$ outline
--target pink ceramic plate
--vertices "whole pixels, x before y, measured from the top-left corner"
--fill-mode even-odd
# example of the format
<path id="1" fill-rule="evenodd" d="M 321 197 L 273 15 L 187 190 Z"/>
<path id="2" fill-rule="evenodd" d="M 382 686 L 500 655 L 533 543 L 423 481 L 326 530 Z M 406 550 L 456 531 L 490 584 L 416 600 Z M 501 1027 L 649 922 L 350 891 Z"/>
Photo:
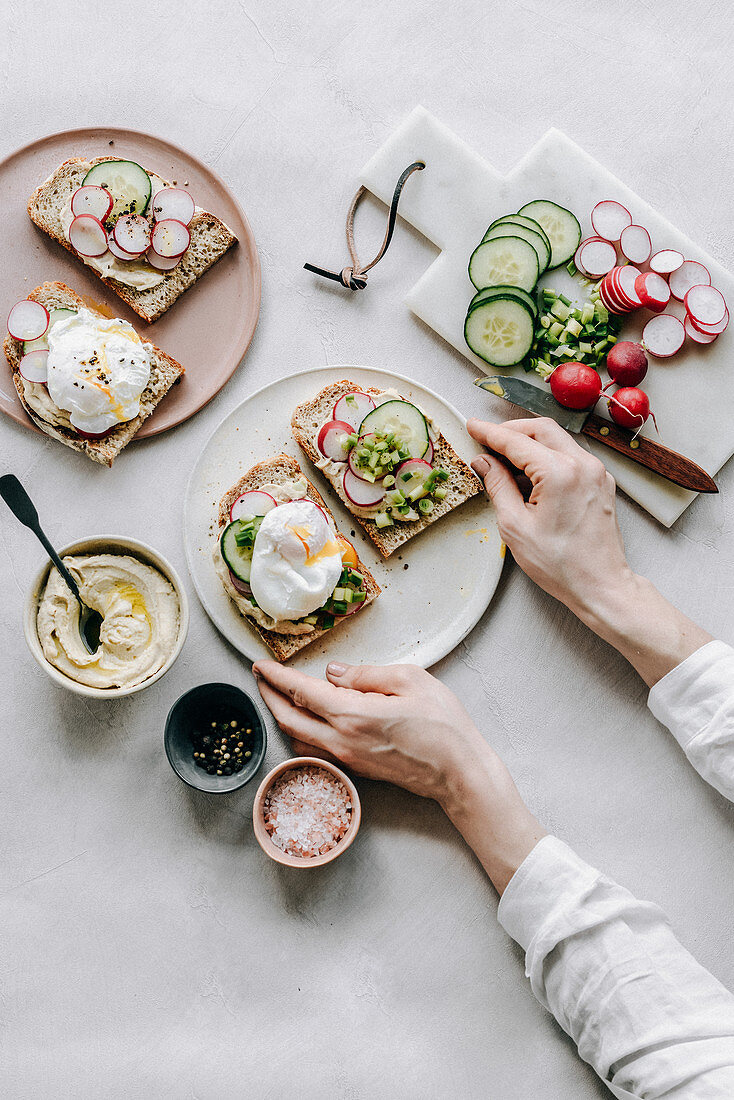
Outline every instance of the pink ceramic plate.
<path id="1" fill-rule="evenodd" d="M 254 238 L 242 208 L 221 179 L 201 162 L 172 143 L 140 132 L 114 128 L 87 128 L 56 133 L 24 147 L 0 163 L 0 193 L 3 197 L 0 225 L 0 316 L 5 317 L 14 303 L 43 281 L 63 281 L 83 297 L 111 308 L 115 314 L 132 322 L 140 334 L 182 363 L 187 372 L 142 427 L 135 438 L 150 437 L 182 422 L 203 407 L 226 383 L 242 360 L 254 333 L 259 315 L 261 282 L 260 266 Z M 30 222 L 26 209 L 28 198 L 59 164 L 73 156 L 95 157 L 107 154 L 132 159 L 172 182 L 186 185 L 199 205 L 220 217 L 232 230 L 239 242 L 157 321 L 150 325 L 140 318 L 88 268 Z M 0 366 L 0 409 L 15 420 L 34 430 L 17 397 L 7 364 Z"/>

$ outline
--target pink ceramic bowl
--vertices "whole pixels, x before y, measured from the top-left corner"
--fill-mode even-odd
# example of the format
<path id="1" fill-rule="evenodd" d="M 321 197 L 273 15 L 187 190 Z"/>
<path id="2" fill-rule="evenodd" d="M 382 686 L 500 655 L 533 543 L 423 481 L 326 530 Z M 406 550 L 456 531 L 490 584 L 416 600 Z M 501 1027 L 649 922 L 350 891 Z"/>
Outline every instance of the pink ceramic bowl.
<path id="1" fill-rule="evenodd" d="M 285 866 L 303 869 L 321 866 L 334 860 L 351 846 L 359 829 L 361 818 L 361 805 L 357 790 L 353 782 L 345 772 L 331 763 L 316 757 L 297 757 L 285 761 L 273 768 L 263 780 L 256 794 L 253 806 L 253 823 L 256 839 L 265 853 L 276 862 Z M 344 836 L 329 852 L 314 857 L 301 857 L 288 854 L 274 844 L 267 830 L 264 819 L 264 805 L 266 796 L 273 784 L 284 772 L 310 765 L 318 767 L 330 773 L 342 782 L 349 792 L 352 807 L 351 822 Z"/>

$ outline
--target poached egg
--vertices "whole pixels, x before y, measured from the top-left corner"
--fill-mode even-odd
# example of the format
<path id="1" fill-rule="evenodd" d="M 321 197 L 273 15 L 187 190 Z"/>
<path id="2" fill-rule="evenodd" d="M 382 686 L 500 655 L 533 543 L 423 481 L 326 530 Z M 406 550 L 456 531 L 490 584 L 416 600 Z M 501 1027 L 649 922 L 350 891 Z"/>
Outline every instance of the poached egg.
<path id="1" fill-rule="evenodd" d="M 151 369 L 150 345 L 144 344 L 132 326 L 124 320 L 101 317 L 86 308 L 80 308 L 77 313 L 55 323 L 48 331 L 47 387 L 50 397 L 58 407 L 69 413 L 71 424 L 80 431 L 90 434 L 99 434 L 138 415 L 141 395 L 149 382 Z"/>
<path id="2" fill-rule="evenodd" d="M 323 605 L 336 588 L 342 572 L 341 547 L 322 510 L 307 498 L 281 504 L 266 514 L 257 533 L 253 549 L 250 584 L 254 598 L 265 613 L 276 620 L 294 620 L 310 614 Z"/>

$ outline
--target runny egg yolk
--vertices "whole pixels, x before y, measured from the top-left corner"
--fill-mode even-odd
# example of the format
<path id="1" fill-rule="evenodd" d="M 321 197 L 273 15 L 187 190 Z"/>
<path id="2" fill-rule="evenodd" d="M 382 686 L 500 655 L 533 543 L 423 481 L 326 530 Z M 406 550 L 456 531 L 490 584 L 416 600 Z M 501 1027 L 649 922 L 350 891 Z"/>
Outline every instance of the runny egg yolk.
<path id="1" fill-rule="evenodd" d="M 289 528 L 302 544 L 306 553 L 305 566 L 309 567 L 318 562 L 337 553 L 341 553 L 341 548 L 339 543 L 333 539 L 329 539 L 320 550 L 312 554 L 309 546 L 308 539 L 312 533 L 309 528 L 303 526 L 289 525 Z"/>

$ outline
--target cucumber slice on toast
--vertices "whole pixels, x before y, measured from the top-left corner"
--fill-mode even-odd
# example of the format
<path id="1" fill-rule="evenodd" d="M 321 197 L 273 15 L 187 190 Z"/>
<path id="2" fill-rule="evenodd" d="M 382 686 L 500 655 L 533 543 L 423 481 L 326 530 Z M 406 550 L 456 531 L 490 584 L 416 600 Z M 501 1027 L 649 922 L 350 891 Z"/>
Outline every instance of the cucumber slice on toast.
<path id="1" fill-rule="evenodd" d="M 384 437 L 392 433 L 401 446 L 408 449 L 411 458 L 421 458 L 428 449 L 430 440 L 427 422 L 424 415 L 415 405 L 399 399 L 384 402 L 365 416 L 360 425 L 359 436 L 371 433 Z"/>
<path id="2" fill-rule="evenodd" d="M 521 303 L 531 310 L 534 318 L 538 318 L 539 308 L 535 296 L 526 292 L 520 288 L 507 286 L 500 286 L 482 289 L 471 299 L 468 309 L 469 311 L 482 302 L 491 298 L 500 297 L 515 298 Z"/>
<path id="3" fill-rule="evenodd" d="M 223 559 L 232 573 L 242 582 L 249 584 L 253 554 L 253 545 L 239 545 L 236 540 L 236 535 L 242 528 L 242 522 L 238 519 L 231 522 L 225 529 L 221 537 L 220 546 Z"/>
<path id="4" fill-rule="evenodd" d="M 152 183 L 146 171 L 136 162 L 125 160 L 111 160 L 98 163 L 91 168 L 84 178 L 83 185 L 100 186 L 109 191 L 113 198 L 113 207 L 106 221 L 114 225 L 120 215 L 127 213 L 145 214 L 151 197 Z"/>
<path id="5" fill-rule="evenodd" d="M 35 350 L 48 350 L 48 332 L 55 322 L 64 319 L 69 316 L 76 314 L 76 310 L 65 308 L 54 308 L 49 311 L 49 325 L 45 334 L 37 339 L 23 342 L 23 355 Z"/>
<path id="6" fill-rule="evenodd" d="M 526 240 L 535 249 L 538 258 L 539 274 L 543 273 L 549 266 L 551 254 L 551 249 L 546 240 L 545 234 L 541 234 L 540 230 L 536 231 L 520 225 L 504 222 L 500 222 L 484 234 L 483 242 L 493 239 L 504 237 L 516 237 Z"/>
<path id="7" fill-rule="evenodd" d="M 574 256 L 581 239 L 581 228 L 577 219 L 570 211 L 549 200 L 535 200 L 522 206 L 518 213 L 535 220 L 542 226 L 551 243 L 551 256 L 550 267 L 555 268 L 565 263 Z"/>
<path id="8" fill-rule="evenodd" d="M 531 244 L 519 237 L 503 237 L 482 242 L 474 251 L 469 261 L 469 276 L 477 290 L 500 285 L 518 286 L 528 292 L 532 291 L 539 277 L 538 254 Z"/>
<path id="9" fill-rule="evenodd" d="M 467 344 L 474 353 L 491 365 L 497 367 L 508 367 L 521 362 L 531 350 L 534 338 L 534 319 L 530 310 L 516 298 L 504 297 L 495 297 L 479 303 L 467 314 L 464 331 Z"/>

